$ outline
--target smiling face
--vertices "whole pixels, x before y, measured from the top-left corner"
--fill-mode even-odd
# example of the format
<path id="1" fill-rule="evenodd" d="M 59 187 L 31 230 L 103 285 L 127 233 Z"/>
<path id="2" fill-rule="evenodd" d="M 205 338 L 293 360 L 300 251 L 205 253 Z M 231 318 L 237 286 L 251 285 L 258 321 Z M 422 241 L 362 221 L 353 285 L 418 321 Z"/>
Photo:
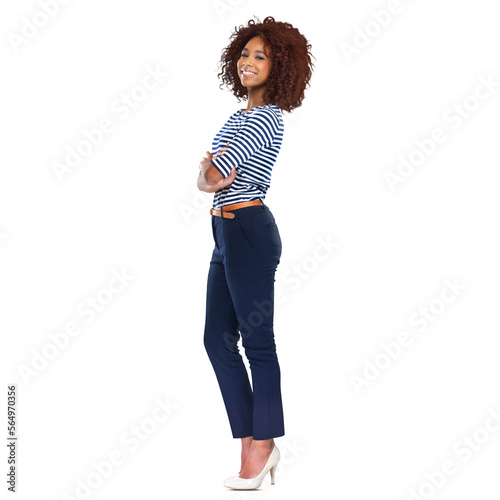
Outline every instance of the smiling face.
<path id="1" fill-rule="evenodd" d="M 269 51 L 265 48 L 263 40 L 259 37 L 255 37 L 247 42 L 241 53 L 238 63 L 238 71 L 242 85 L 248 88 L 253 88 L 263 86 L 266 82 L 271 69 L 271 60 L 269 56 Z"/>

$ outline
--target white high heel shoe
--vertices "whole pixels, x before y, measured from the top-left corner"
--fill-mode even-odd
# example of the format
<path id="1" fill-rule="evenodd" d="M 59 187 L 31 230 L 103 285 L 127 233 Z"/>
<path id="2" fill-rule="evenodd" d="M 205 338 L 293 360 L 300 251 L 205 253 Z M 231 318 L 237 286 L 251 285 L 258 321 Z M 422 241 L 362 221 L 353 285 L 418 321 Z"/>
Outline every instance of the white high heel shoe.
<path id="1" fill-rule="evenodd" d="M 275 444 L 274 447 L 264 467 L 257 477 L 246 479 L 238 476 L 231 478 L 227 478 L 224 482 L 224 486 L 233 489 L 254 489 L 259 488 L 265 476 L 270 472 L 271 478 L 271 484 L 275 484 L 275 471 L 280 459 L 280 452 Z"/>

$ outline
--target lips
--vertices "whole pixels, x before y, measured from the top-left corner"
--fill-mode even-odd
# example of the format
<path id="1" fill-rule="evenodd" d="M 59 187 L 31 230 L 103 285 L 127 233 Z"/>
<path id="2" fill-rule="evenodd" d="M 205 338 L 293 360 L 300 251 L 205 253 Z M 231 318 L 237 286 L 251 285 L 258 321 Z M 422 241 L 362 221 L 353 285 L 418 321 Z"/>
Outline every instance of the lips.
<path id="1" fill-rule="evenodd" d="M 242 75 L 245 76 L 256 76 L 256 73 L 255 73 L 248 71 L 242 71 Z"/>

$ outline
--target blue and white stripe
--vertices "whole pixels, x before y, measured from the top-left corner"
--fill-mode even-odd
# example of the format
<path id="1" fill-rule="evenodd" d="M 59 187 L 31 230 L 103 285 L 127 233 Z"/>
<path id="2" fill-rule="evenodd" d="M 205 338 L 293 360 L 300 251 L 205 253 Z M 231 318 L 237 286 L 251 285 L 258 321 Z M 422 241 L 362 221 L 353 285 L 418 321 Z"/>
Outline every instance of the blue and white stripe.
<path id="1" fill-rule="evenodd" d="M 228 147 L 223 154 L 212 159 L 212 163 L 225 178 L 229 175 L 232 167 L 236 167 L 237 176 L 231 185 L 214 193 L 213 208 L 240 202 L 259 199 L 264 200 L 267 191 L 270 186 L 272 169 L 276 161 L 282 143 L 284 128 L 283 118 L 280 108 L 273 103 L 253 108 L 243 114 L 244 109 L 239 110 L 231 116 L 214 138 L 212 145 L 212 151 L 214 155 L 224 147 Z"/>

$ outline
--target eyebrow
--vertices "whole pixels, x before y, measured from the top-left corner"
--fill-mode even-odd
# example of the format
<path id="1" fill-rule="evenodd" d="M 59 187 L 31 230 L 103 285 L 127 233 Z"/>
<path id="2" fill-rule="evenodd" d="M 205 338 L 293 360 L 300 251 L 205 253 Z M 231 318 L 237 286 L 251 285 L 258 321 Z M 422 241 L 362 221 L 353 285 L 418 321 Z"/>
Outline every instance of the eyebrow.
<path id="1" fill-rule="evenodd" d="M 255 52 L 258 52 L 263 54 L 266 55 L 265 52 L 259 50 L 255 50 Z M 246 50 L 247 52 L 248 50 L 246 47 L 241 50 L 244 51 Z"/>

